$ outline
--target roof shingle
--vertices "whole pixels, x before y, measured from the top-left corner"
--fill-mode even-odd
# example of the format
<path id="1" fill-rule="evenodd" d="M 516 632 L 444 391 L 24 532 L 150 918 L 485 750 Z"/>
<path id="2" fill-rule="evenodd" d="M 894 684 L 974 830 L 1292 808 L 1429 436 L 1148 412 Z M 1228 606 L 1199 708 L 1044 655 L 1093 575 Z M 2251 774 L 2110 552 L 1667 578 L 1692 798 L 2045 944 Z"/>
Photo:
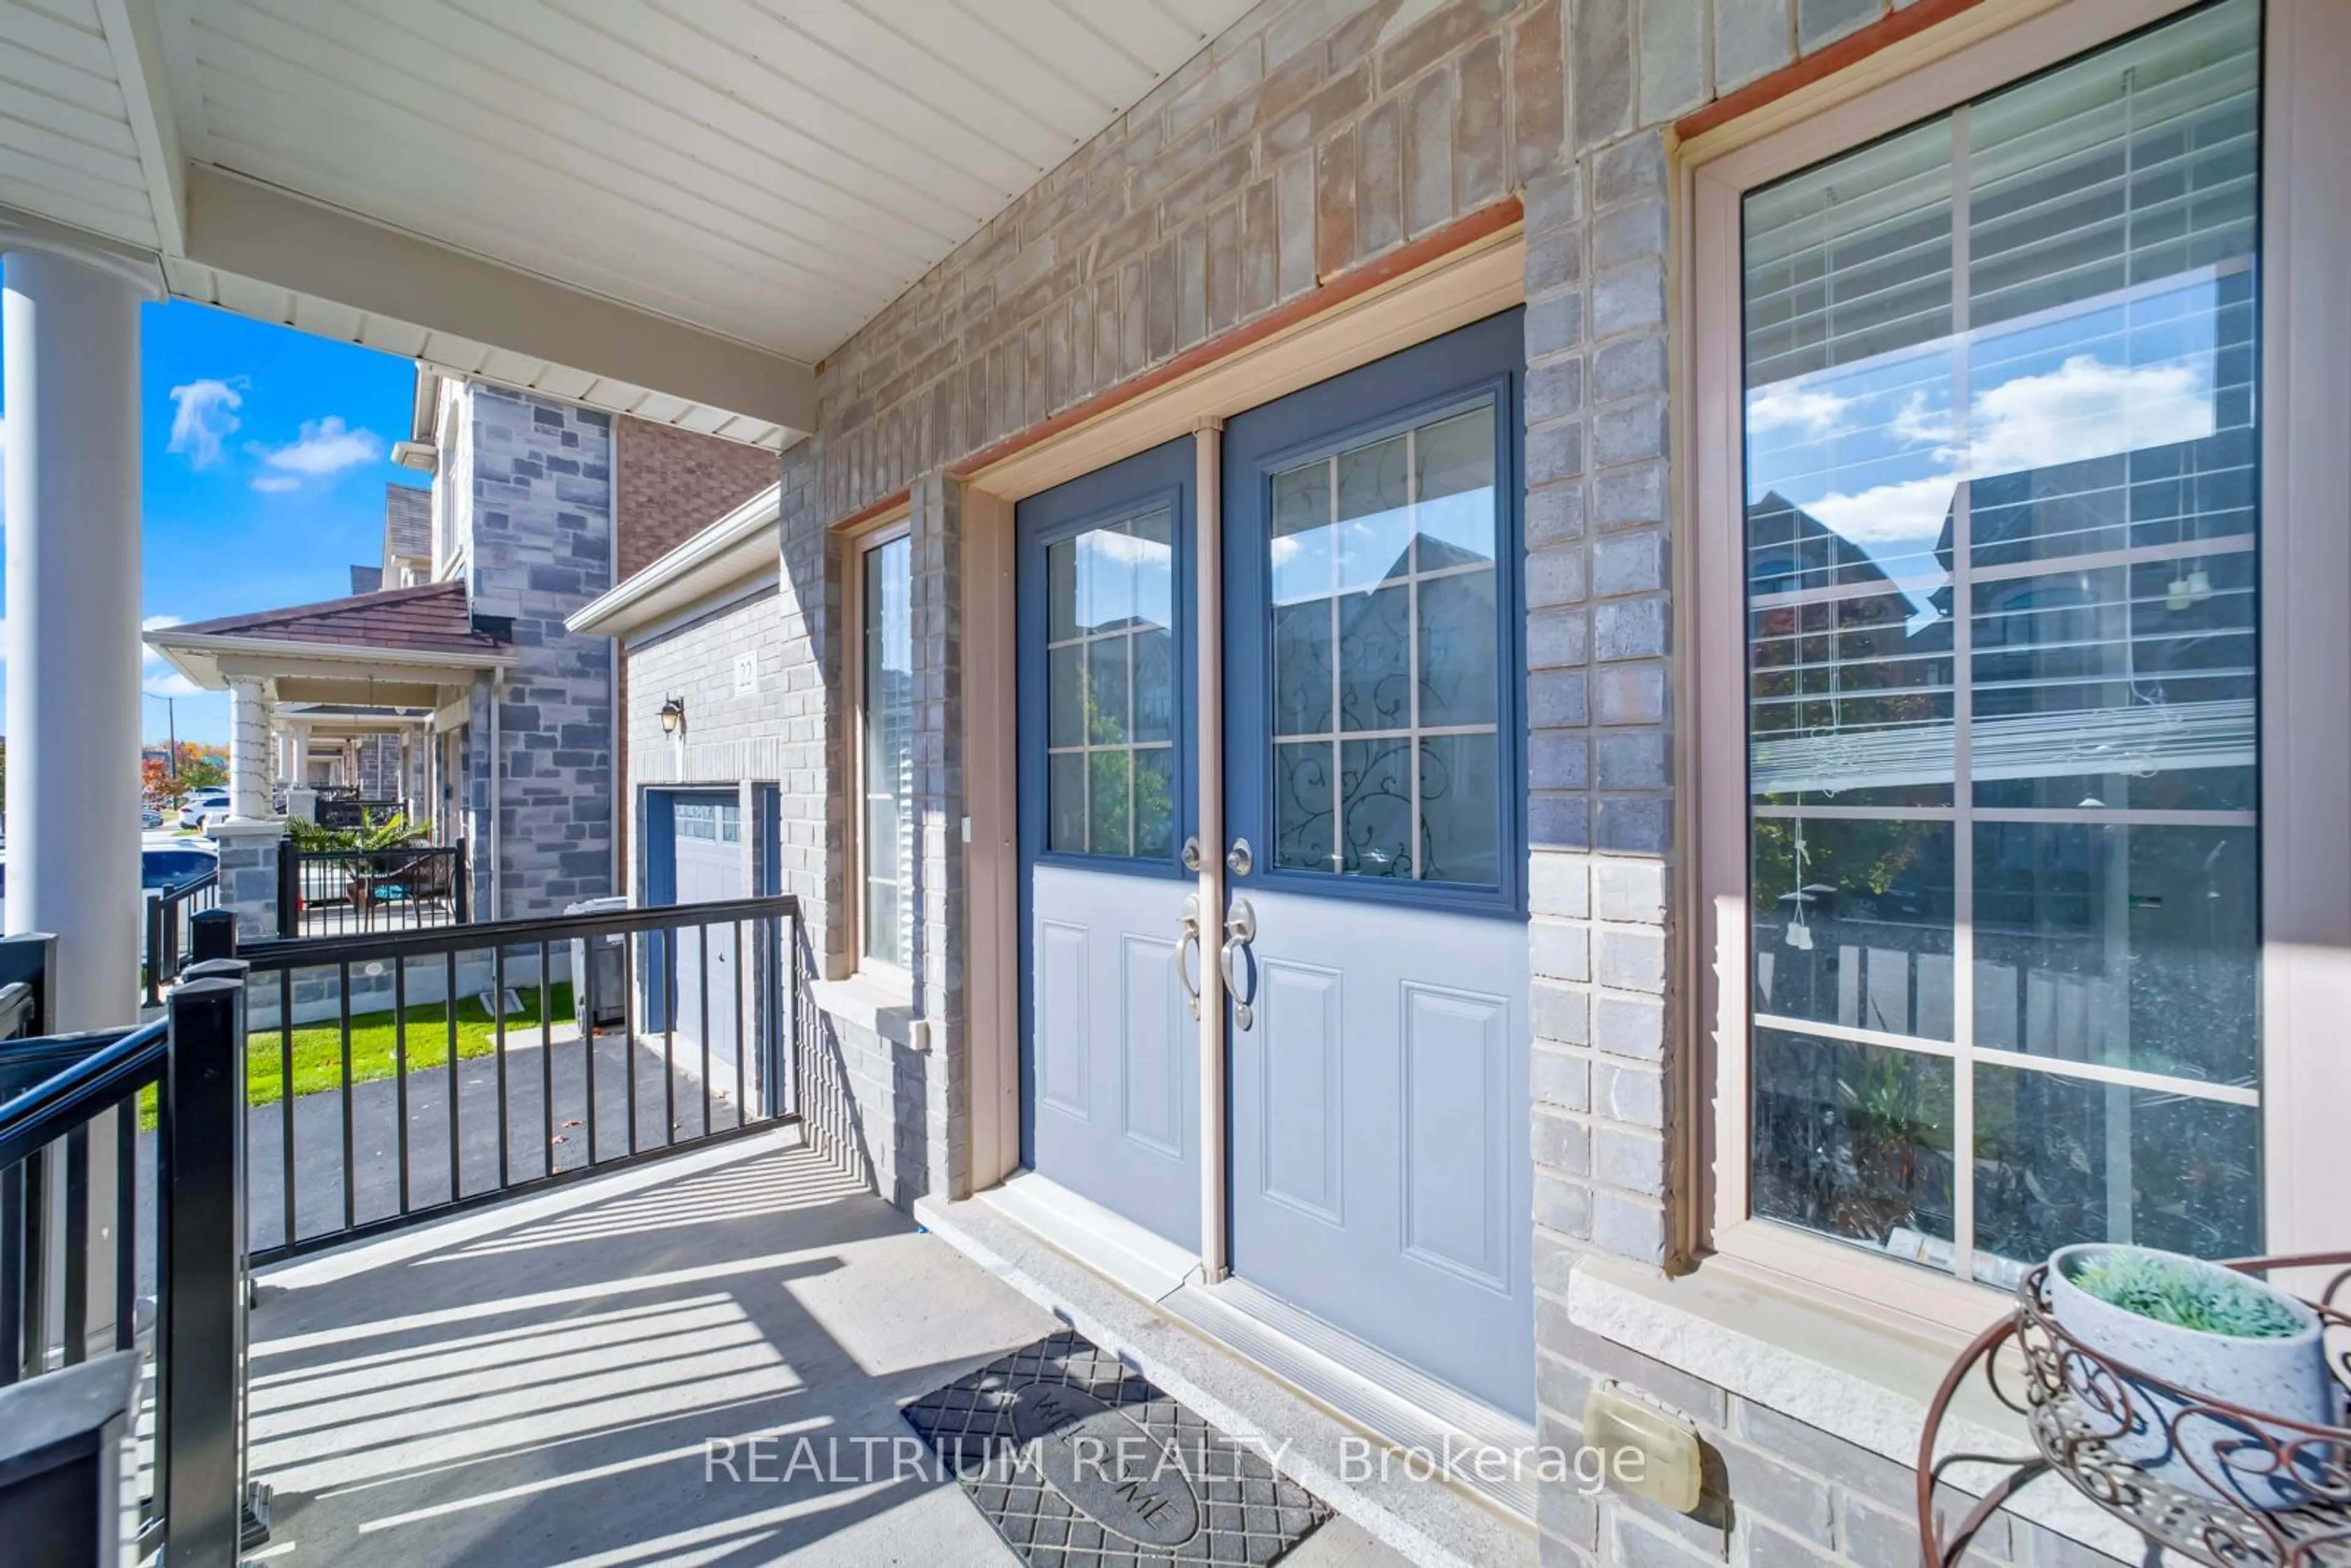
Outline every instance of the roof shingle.
<path id="1" fill-rule="evenodd" d="M 507 643 L 475 629 L 465 583 L 454 581 L 356 595 L 336 600 L 188 623 L 171 629 L 170 636 L 232 636 L 394 651 L 493 654 L 507 651 Z"/>

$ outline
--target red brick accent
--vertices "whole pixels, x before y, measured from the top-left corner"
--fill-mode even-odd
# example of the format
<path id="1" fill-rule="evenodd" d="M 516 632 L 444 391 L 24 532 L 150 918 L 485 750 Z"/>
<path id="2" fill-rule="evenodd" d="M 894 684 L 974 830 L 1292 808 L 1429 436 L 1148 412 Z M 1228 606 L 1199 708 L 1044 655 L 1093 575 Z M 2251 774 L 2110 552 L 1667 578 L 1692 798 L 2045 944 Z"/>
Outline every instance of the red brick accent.
<path id="1" fill-rule="evenodd" d="M 615 500 L 618 545 L 617 579 L 630 577 L 778 479 L 780 462 L 774 452 L 622 415 L 615 423 Z"/>

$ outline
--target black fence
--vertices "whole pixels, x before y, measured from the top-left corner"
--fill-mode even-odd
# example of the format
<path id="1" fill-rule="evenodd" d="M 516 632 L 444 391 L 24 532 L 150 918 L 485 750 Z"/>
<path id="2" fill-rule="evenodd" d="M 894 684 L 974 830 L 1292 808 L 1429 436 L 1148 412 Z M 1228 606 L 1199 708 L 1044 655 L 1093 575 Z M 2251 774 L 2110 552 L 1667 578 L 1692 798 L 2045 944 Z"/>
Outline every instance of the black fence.
<path id="1" fill-rule="evenodd" d="M 218 873 L 214 870 L 152 895 L 147 899 L 143 971 L 144 1000 L 149 1007 L 160 1005 L 162 988 L 179 974 L 192 947 L 192 922 L 194 915 L 219 906 Z"/>
<path id="2" fill-rule="evenodd" d="M 255 1262 L 270 1262 L 435 1216 L 798 1120 L 801 1098 L 799 1017 L 801 928 L 798 900 L 782 896 L 255 944 L 236 953 L 251 966 L 256 1023 L 251 1042 L 253 1171 L 247 1221 Z M 234 946 L 234 924 L 225 914 L 206 918 L 201 955 Z"/>
<path id="3" fill-rule="evenodd" d="M 353 794 L 322 791 L 315 803 L 315 820 L 319 827 L 333 829 L 360 829 L 374 823 L 382 823 L 405 813 L 406 802 L 397 799 L 362 799 Z"/>
<path id="4" fill-rule="evenodd" d="M 368 851 L 305 851 L 289 837 L 279 844 L 277 926 L 280 938 L 329 937 L 464 924 L 470 920 L 470 894 L 466 848 L 463 841 L 444 846 L 412 846 Z"/>
<path id="5" fill-rule="evenodd" d="M 92 1472 L 77 1485 L 58 1481 L 60 1442 L 43 1453 L 6 1451 L 36 1436 L 27 1420 L 68 1406 L 118 1434 L 136 1428 L 141 1341 L 149 1339 L 154 1364 L 152 1460 L 144 1467 L 135 1557 L 166 1547 L 171 1563 L 227 1566 L 266 1536 L 266 1499 L 245 1481 L 241 1392 L 245 1320 L 243 1205 L 244 967 L 233 962 L 193 966 L 172 995 L 165 1017 L 135 1030 L 63 1036 L 49 1033 L 50 938 L 0 940 L 0 1014 L 34 1032 L 0 1042 L 0 1396 L 15 1418 L 0 1421 L 0 1539 L 57 1568 L 115 1563 L 105 1511 L 61 1513 L 63 1490 L 109 1497 L 121 1471 L 118 1451 L 101 1441 L 87 1445 Z M 114 1191 L 107 1212 L 93 1180 L 95 1125 L 110 1115 Z M 141 1101 L 152 1104 L 157 1129 L 152 1182 L 138 1179 Z M 94 1299 L 93 1262 L 110 1263 L 109 1300 Z M 141 1279 L 152 1281 L 152 1324 L 142 1323 Z M 92 1377 L 113 1389 L 109 1401 L 91 1406 Z"/>

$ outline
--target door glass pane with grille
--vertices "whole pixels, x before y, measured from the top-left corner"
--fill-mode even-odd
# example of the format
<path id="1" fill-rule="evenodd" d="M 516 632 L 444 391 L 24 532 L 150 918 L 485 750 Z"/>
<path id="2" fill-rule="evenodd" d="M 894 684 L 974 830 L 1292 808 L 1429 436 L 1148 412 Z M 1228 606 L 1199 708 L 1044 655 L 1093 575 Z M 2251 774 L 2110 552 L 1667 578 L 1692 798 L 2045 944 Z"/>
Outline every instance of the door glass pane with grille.
<path id="1" fill-rule="evenodd" d="M 2214 1256 L 2258 1251 L 2257 252 L 2260 11 L 2255 0 L 2223 0 L 1748 195 L 1743 218 L 1753 1207 L 1757 1213 L 1996 1284 L 2066 1242 L 2125 1239 Z"/>
<path id="2" fill-rule="evenodd" d="M 1267 570 L 1271 587 L 1273 863 L 1282 869 L 1496 887 L 1499 878 L 1501 796 L 1497 788 L 1499 691 L 1493 410 L 1489 402 L 1289 467 L 1272 476 Z"/>
<path id="3" fill-rule="evenodd" d="M 1173 554 L 1170 511 L 1163 507 L 1058 540 L 1046 548 L 1049 848 L 1059 852 L 1162 860 L 1171 853 L 1175 816 L 1175 694 L 1177 688 L 1173 627 Z"/>

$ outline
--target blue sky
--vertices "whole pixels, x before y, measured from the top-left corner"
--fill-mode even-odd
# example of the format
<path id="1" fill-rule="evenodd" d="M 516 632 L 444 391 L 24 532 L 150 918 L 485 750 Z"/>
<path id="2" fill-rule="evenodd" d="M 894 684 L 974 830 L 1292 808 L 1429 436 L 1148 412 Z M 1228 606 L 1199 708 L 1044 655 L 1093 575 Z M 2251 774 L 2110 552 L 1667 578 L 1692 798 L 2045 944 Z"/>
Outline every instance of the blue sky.
<path id="1" fill-rule="evenodd" d="M 200 306 L 177 302 L 142 307 L 143 616 L 154 625 L 338 597 L 349 593 L 351 564 L 380 562 L 384 484 L 423 478 L 389 462 L 391 445 L 408 434 L 413 369 L 411 361 Z M 180 738 L 222 742 L 226 737 L 226 695 L 194 692 L 170 666 L 150 660 L 142 670 L 148 692 L 174 695 Z M 166 731 L 166 704 L 142 699 L 142 736 L 160 740 Z M 5 732 L 5 699 L 0 699 L 0 735 Z"/>

